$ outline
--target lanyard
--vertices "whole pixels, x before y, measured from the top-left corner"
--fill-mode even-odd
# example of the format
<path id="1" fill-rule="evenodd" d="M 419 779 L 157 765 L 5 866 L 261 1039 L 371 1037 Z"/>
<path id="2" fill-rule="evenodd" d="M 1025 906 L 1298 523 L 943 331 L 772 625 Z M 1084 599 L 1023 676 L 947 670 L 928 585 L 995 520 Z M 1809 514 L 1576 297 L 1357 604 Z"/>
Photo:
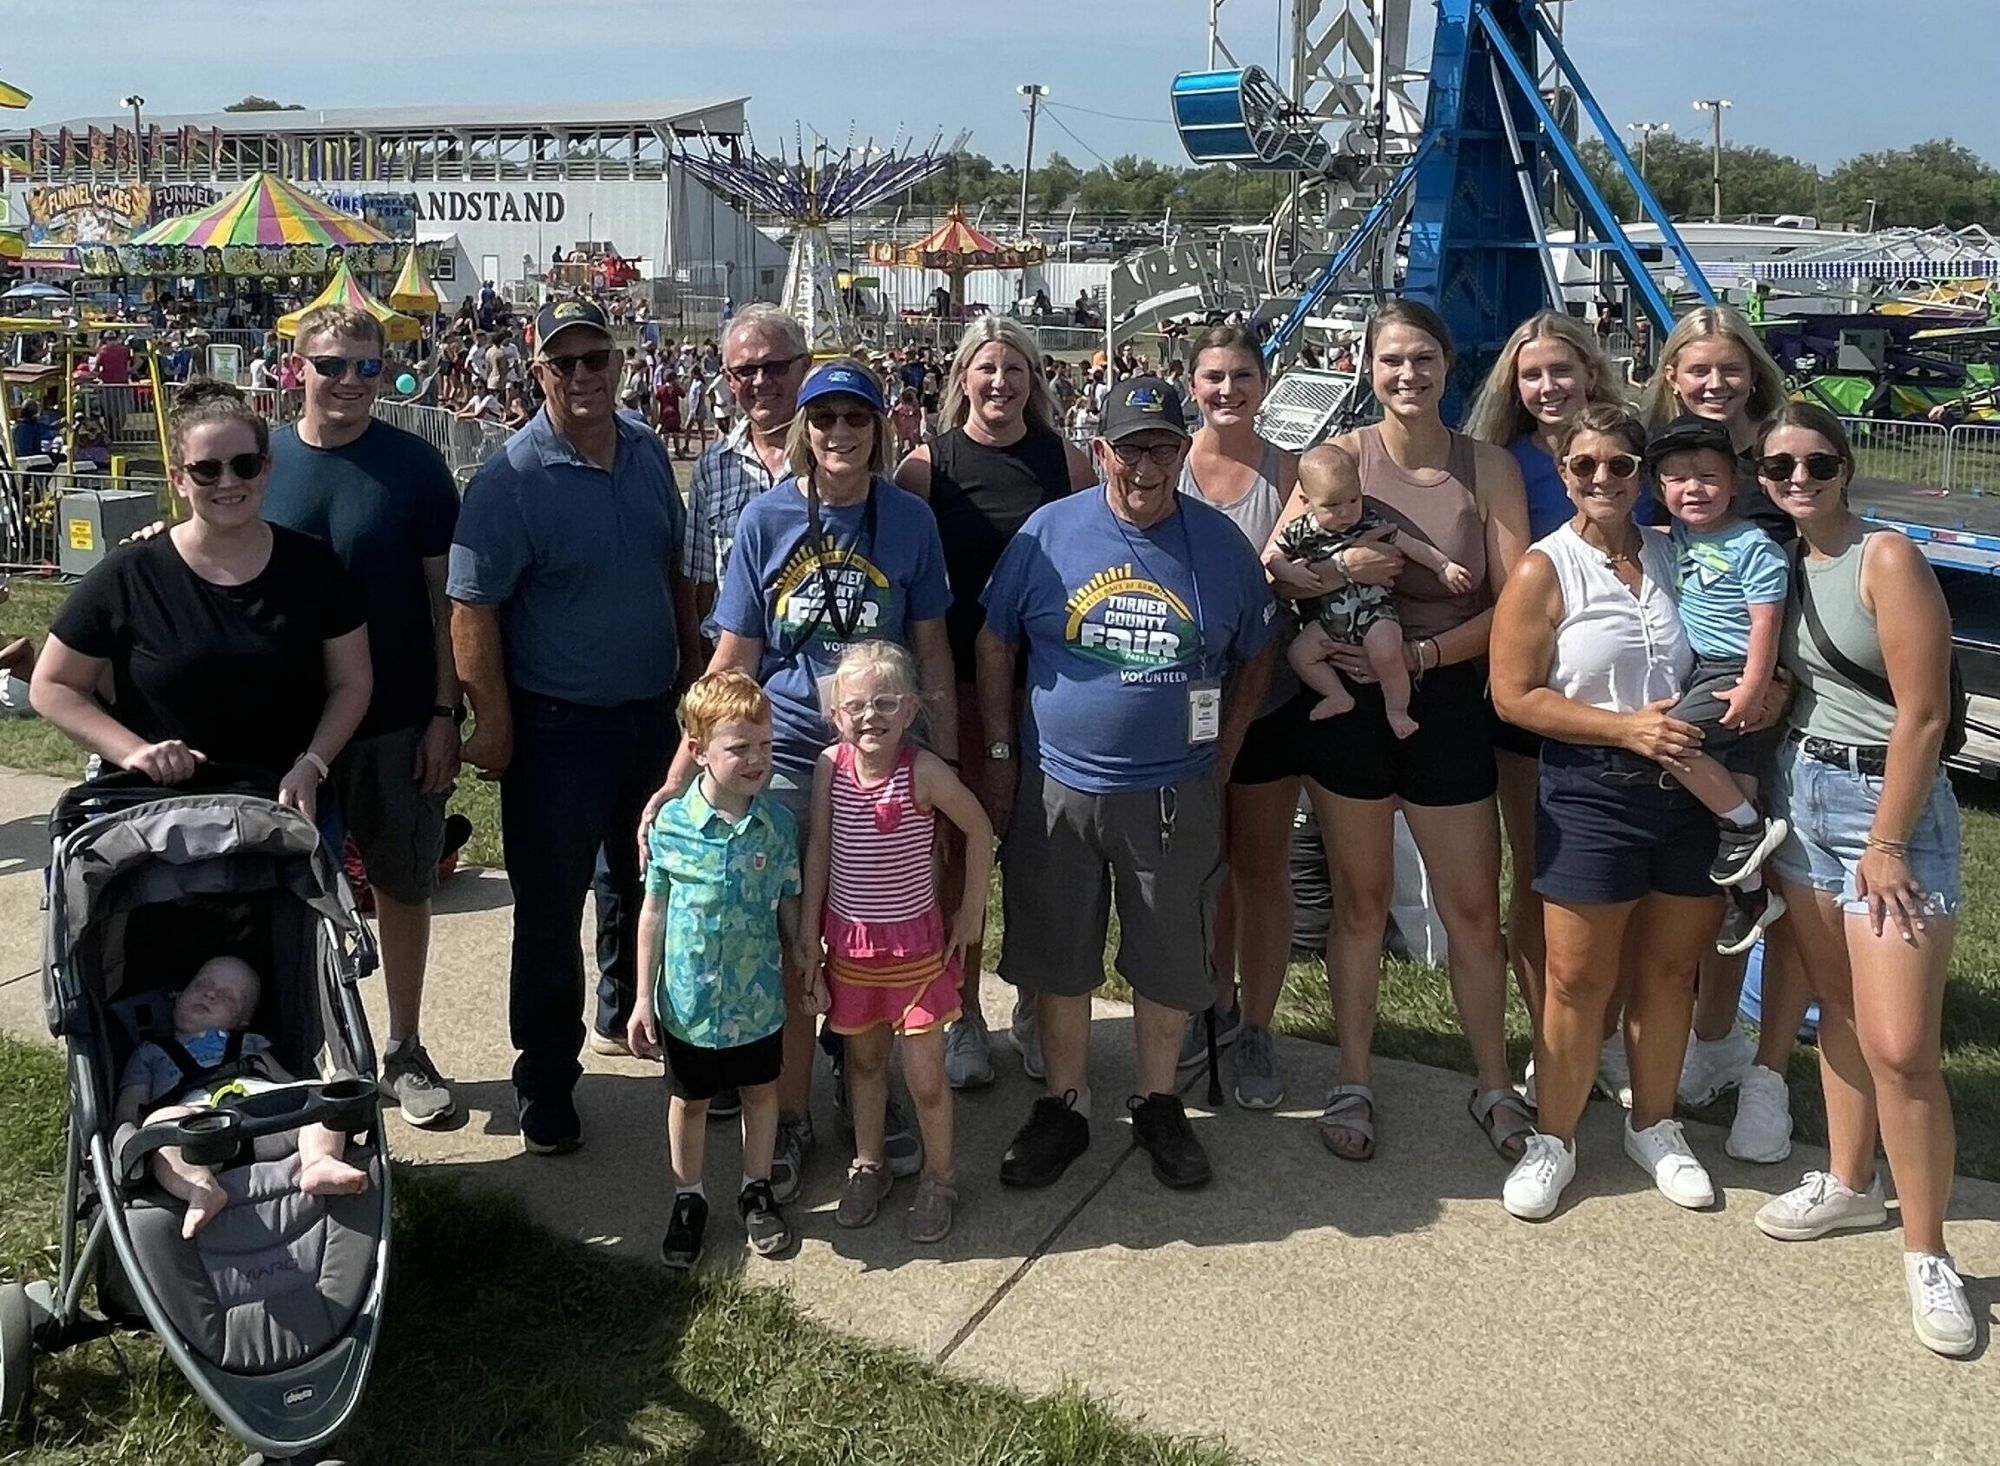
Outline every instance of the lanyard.
<path id="1" fill-rule="evenodd" d="M 1206 670 L 1205 619 L 1191 538 L 1184 507 L 1179 502 L 1180 495 L 1177 490 L 1174 514 L 1180 527 L 1186 561 L 1186 568 L 1192 594 L 1194 623 L 1197 634 L 1197 655 L 1198 673 Z M 1139 566 L 1164 592 L 1167 588 L 1164 580 L 1152 572 L 1137 544 L 1133 541 L 1128 524 L 1110 507 L 1108 487 L 1105 491 L 1104 507 Z"/>
<path id="2" fill-rule="evenodd" d="M 840 607 L 839 589 L 864 540 L 873 551 L 878 511 L 877 487 L 871 479 L 861 523 L 838 563 L 839 576 L 829 569 L 823 547 L 824 538 L 818 491 L 809 478 L 806 482 L 807 520 L 806 546 L 813 555 L 821 593 L 818 606 L 794 637 L 786 657 L 799 654 L 824 622 L 830 622 L 837 638 L 844 643 L 851 640 L 865 613 L 865 597 L 858 594 L 844 615 Z"/>

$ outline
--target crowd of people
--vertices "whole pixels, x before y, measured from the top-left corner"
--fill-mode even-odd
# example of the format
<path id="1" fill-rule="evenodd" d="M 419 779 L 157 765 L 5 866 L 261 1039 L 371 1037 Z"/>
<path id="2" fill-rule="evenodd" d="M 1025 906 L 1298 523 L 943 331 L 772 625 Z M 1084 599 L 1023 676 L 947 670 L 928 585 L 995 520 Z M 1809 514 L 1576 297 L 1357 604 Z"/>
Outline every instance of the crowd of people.
<path id="1" fill-rule="evenodd" d="M 581 1051 L 666 1058 L 672 1190 L 662 1256 L 691 1265 L 707 1228 L 705 1120 L 741 1114 L 740 1216 L 755 1251 L 782 1254 L 812 1151 L 818 1051 L 853 1135 L 835 1223 L 868 1226 L 902 1178 L 917 1178 L 904 1228 L 917 1246 L 947 1235 L 958 1203 L 951 1091 L 993 1083 L 996 1057 L 976 990 L 995 835 L 1005 917 L 998 973 L 1016 992 L 1005 1036 L 1041 1090 L 997 1166 L 1007 1187 L 1048 1187 L 1092 1145 L 1091 1008 L 1114 910 L 1117 970 L 1135 993 L 1131 1133 L 1167 1187 L 1200 1186 L 1218 1172 L 1176 1091 L 1219 1046 L 1236 1104 L 1271 1111 L 1290 1089 L 1271 1035 L 1291 935 L 1290 826 L 1302 794 L 1318 818 L 1335 899 L 1325 958 L 1340 1050 L 1315 1127 L 1333 1157 L 1365 1164 L 1384 1143 L 1371 1057 L 1398 812 L 1423 856 L 1474 1069 L 1468 1115 L 1501 1162 L 1493 1182 L 1507 1213 L 1536 1221 L 1559 1211 L 1592 1087 L 1625 1104 L 1624 1149 L 1671 1203 L 1706 1208 L 1717 1193 L 1674 1108 L 1739 1090 L 1729 1154 L 1776 1165 L 1792 1150 L 1786 1058 L 1813 996 L 1832 1160 L 1756 1213 L 1760 1230 L 1790 1241 L 1885 1221 L 1878 1141 L 1896 1183 L 1914 1331 L 1939 1353 L 1969 1353 L 1977 1331 L 1944 1237 L 1954 1139 L 1939 1063 L 1942 992 L 1961 895 L 1957 811 L 1941 761 L 1951 723 L 1949 616 L 1924 558 L 1848 505 L 1855 456 L 1836 418 L 1785 400 L 1778 371 L 1734 310 L 1699 308 L 1675 325 L 1634 401 L 1588 327 L 1559 311 L 1520 324 L 1457 428 L 1441 411 L 1455 346 L 1435 313 L 1408 300 L 1381 306 L 1359 345 L 1381 419 L 1293 457 L 1256 435 L 1268 366 L 1256 337 L 1226 324 L 1189 337 L 1180 384 L 1118 361 L 1071 389 L 1095 414 L 1087 447 L 1066 436 L 1061 366 L 1018 321 L 980 317 L 950 357 L 813 362 L 796 321 L 770 306 L 734 314 L 713 353 L 654 345 L 625 361 L 601 306 L 571 298 L 542 307 L 522 362 L 542 402 L 456 500 L 433 450 L 369 415 L 385 346 L 371 317 L 316 311 L 297 340 L 305 413 L 277 436 L 226 387 L 183 391 L 172 419 L 172 479 L 191 517 L 106 559 L 64 606 L 33 676 L 36 708 L 108 762 L 176 784 L 209 759 L 263 769 L 280 799 L 357 841 L 378 890 L 392 1021 L 384 1082 L 411 1121 L 435 1122 L 456 1104 L 419 1036 L 441 799 L 462 759 L 497 779 L 515 922 L 507 998 L 521 1139 L 537 1155 L 576 1150 Z M 679 493 L 653 374 L 682 364 L 729 407 Z M 1510 968 L 1534 1025 L 1534 1061 L 1517 1089 L 1502 1030 Z M 1763 940 L 1763 1022 L 1755 1043 L 1734 1020 L 1744 951 Z M 577 938 L 586 890 L 596 893 L 595 1000 Z M 643 370 L 654 412 L 620 405 Z M 897 1051 L 914 1123 L 888 1078 Z M 908 392 L 932 430 L 900 425 Z"/>

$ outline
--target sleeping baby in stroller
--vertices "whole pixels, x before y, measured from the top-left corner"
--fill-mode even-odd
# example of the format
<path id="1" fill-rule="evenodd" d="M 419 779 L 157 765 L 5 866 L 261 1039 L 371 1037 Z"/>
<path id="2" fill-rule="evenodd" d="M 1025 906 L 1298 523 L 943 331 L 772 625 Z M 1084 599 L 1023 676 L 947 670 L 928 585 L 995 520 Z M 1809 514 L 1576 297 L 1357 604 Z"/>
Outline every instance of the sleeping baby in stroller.
<path id="1" fill-rule="evenodd" d="M 258 1006 L 262 986 L 256 971 L 239 958 L 218 956 L 203 964 L 175 1000 L 172 1012 L 174 1038 L 167 1043 L 145 1042 L 135 1050 L 122 1075 L 116 1101 L 116 1118 L 120 1125 L 171 1121 L 212 1107 L 231 1096 L 254 1094 L 291 1082 L 271 1052 L 270 1042 L 246 1029 Z M 368 1189 L 367 1174 L 344 1161 L 345 1136 L 323 1124 L 313 1123 L 298 1129 L 299 1191 L 311 1195 L 349 1194 Z M 181 1235 L 190 1239 L 220 1212 L 229 1200 L 211 1168 L 190 1163 L 178 1147 L 164 1147 L 152 1156 L 153 1177 L 169 1192 L 187 1204 Z M 175 1102 L 157 1109 L 148 1108 L 169 1095 Z"/>

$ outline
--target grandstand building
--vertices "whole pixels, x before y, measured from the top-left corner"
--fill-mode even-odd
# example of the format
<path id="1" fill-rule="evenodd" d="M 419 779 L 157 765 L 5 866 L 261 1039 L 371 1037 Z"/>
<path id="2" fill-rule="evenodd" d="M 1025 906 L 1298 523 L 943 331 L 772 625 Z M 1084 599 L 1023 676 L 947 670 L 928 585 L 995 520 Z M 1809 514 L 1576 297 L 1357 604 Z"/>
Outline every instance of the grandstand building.
<path id="1" fill-rule="evenodd" d="M 513 280 L 545 270 L 555 250 L 611 251 L 640 261 L 641 274 L 693 293 L 748 299 L 774 296 L 782 278 L 784 250 L 675 164 L 677 139 L 694 136 L 743 137 L 745 97 L 622 104 L 441 106 L 238 112 L 144 118 L 137 132 L 129 116 L 90 117 L 0 132 L 0 144 L 29 163 L 29 178 L 9 180 L 7 220 L 38 247 L 123 240 L 154 222 L 201 207 L 258 171 L 274 172 L 377 224 L 393 236 L 440 243 L 440 292 L 453 299 L 477 289 L 480 279 Z"/>

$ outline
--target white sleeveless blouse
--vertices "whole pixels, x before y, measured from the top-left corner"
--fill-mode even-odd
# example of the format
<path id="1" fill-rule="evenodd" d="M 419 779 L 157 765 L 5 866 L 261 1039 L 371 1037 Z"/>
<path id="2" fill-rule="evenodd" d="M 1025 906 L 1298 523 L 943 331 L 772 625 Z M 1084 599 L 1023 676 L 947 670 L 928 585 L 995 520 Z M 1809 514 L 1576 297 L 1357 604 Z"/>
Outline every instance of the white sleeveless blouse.
<path id="1" fill-rule="evenodd" d="M 1585 542 L 1568 523 L 1531 546 L 1554 565 L 1564 605 L 1546 685 L 1579 703 L 1606 711 L 1631 712 L 1660 699 L 1678 696 L 1691 668 L 1693 655 L 1670 593 L 1672 550 L 1667 535 L 1641 530 L 1641 584 L 1636 594 L 1617 578 L 1602 552 Z"/>

